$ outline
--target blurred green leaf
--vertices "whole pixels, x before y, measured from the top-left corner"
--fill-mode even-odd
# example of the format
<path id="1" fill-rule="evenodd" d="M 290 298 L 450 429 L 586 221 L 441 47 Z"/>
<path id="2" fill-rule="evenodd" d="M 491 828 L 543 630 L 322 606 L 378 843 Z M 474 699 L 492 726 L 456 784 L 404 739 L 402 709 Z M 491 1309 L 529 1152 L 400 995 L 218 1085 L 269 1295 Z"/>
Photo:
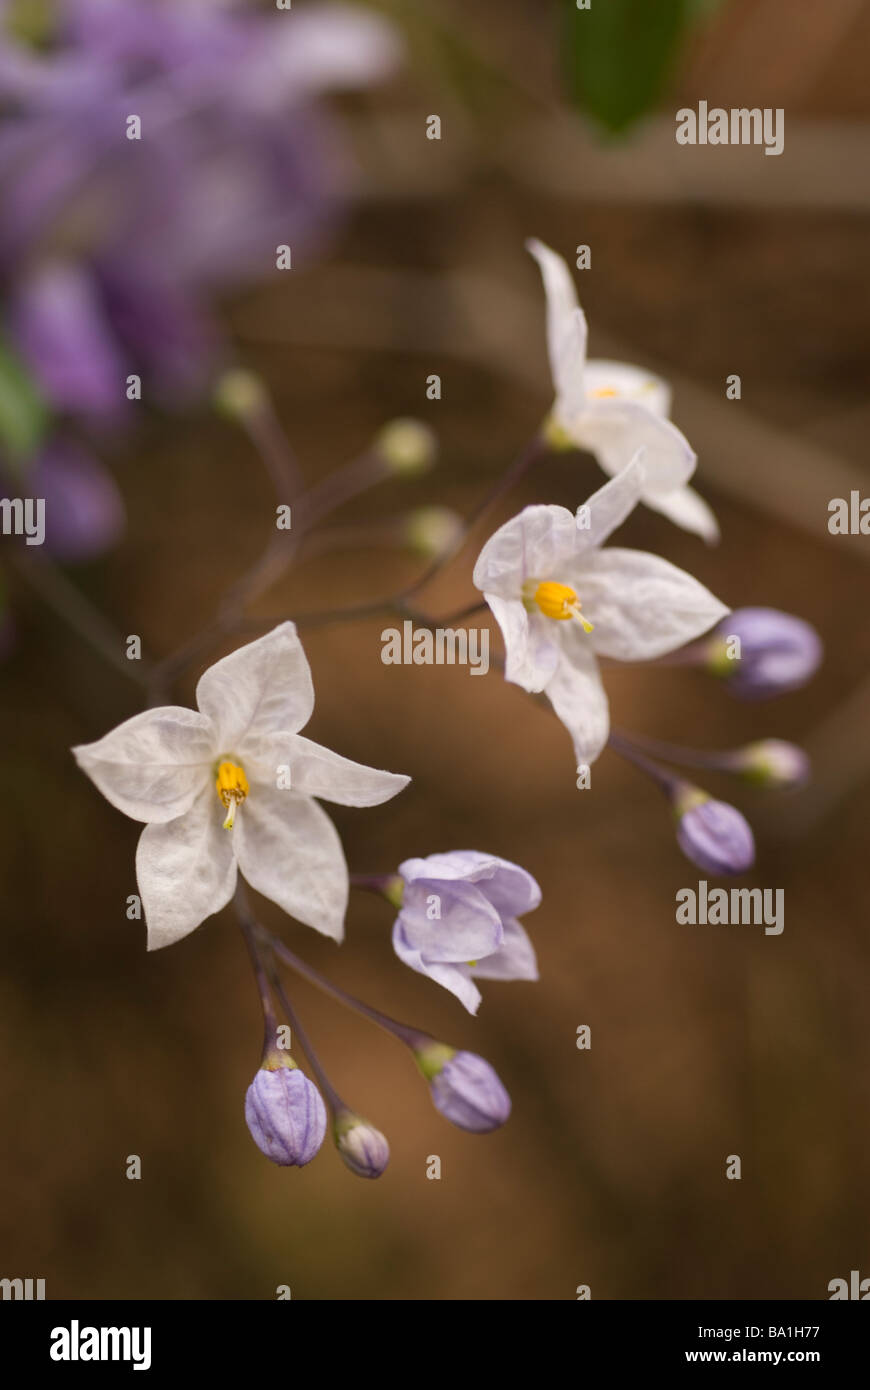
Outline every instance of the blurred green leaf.
<path id="1" fill-rule="evenodd" d="M 47 426 L 47 411 L 41 397 L 24 367 L 6 342 L 0 336 L 0 447 L 14 465 L 20 466 L 36 451 L 44 437 Z"/>
<path id="2" fill-rule="evenodd" d="M 724 4 L 724 0 L 689 0 L 690 13 L 692 18 L 704 19 L 711 15 Z"/>
<path id="3" fill-rule="evenodd" d="M 570 95 L 577 105 L 611 132 L 623 132 L 654 105 L 673 66 L 685 36 L 699 16 L 699 0 L 592 0 L 589 10 L 578 10 L 575 0 L 564 0 L 564 62 Z"/>

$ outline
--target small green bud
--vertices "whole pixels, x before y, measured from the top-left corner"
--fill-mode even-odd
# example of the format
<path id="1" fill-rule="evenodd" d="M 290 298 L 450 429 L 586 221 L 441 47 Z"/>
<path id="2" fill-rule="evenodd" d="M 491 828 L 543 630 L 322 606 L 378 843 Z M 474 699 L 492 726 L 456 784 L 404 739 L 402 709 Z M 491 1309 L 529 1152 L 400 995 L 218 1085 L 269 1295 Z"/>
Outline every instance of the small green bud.
<path id="1" fill-rule="evenodd" d="M 235 420 L 244 420 L 257 413 L 268 400 L 267 390 L 258 376 L 249 370 L 242 368 L 231 368 L 222 374 L 215 385 L 213 396 L 215 406 L 218 411 Z"/>
<path id="2" fill-rule="evenodd" d="M 386 424 L 375 438 L 374 448 L 383 457 L 391 472 L 397 475 L 411 477 L 424 473 L 432 467 L 437 455 L 437 440 L 432 430 L 420 421 L 410 418 L 398 418 Z"/>

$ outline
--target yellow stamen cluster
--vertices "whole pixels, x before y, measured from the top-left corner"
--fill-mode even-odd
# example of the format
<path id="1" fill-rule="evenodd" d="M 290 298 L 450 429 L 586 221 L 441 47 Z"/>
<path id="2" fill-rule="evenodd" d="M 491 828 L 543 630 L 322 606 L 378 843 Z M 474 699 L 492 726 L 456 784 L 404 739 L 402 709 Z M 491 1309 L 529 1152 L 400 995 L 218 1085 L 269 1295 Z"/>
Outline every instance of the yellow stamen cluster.
<path id="1" fill-rule="evenodd" d="M 580 612 L 580 601 L 576 592 L 569 586 L 553 581 L 544 581 L 537 585 L 532 600 L 546 617 L 559 621 L 577 619 L 587 633 L 593 631 L 593 625 Z"/>
<path id="2" fill-rule="evenodd" d="M 246 798 L 249 792 L 249 786 L 243 768 L 226 760 L 220 764 L 217 771 L 216 788 L 220 800 L 228 813 L 223 825 L 224 829 L 232 830 L 237 808 Z"/>
<path id="3" fill-rule="evenodd" d="M 601 387 L 589 391 L 589 397 L 599 399 L 616 397 L 620 394 L 615 388 L 609 387 Z"/>

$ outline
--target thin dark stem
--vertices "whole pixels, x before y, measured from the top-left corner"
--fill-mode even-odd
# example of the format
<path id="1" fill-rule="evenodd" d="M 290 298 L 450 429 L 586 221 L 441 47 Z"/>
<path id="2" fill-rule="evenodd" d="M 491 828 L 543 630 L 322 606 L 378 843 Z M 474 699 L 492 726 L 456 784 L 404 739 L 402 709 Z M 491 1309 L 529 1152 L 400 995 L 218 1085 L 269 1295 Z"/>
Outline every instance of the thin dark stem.
<path id="1" fill-rule="evenodd" d="M 155 666 L 154 681 L 161 686 L 171 683 L 203 650 L 207 650 L 216 639 L 252 625 L 261 628 L 283 619 L 247 619 L 244 612 L 248 604 L 275 584 L 290 565 L 310 528 L 337 507 L 382 479 L 388 472 L 376 453 L 369 451 L 333 474 L 301 496 L 292 513 L 290 530 L 273 532 L 264 550 L 255 562 L 226 592 L 212 618 L 199 633 L 180 646 Z M 274 483 L 288 471 L 290 454 L 273 414 L 265 427 L 261 420 L 259 435 L 250 435 L 264 450 L 264 460 Z M 278 490 L 279 482 L 275 488 L 279 505 L 287 500 Z"/>
<path id="2" fill-rule="evenodd" d="M 393 595 L 380 598 L 330 610 L 321 609 L 303 612 L 294 616 L 294 622 L 298 628 L 326 626 L 333 622 L 352 621 L 378 615 L 386 615 L 397 612 Z M 259 619 L 251 620 L 259 626 L 265 620 Z M 278 621 L 273 617 L 268 622 Z"/>
<path id="3" fill-rule="evenodd" d="M 336 985 L 286 947 L 280 939 L 261 928 L 261 933 L 275 955 L 304 978 L 348 1008 L 359 1013 L 400 1040 L 413 1049 L 431 1040 L 429 1036 L 416 1029 L 400 1023 L 349 994 Z"/>
<path id="4" fill-rule="evenodd" d="M 234 898 L 234 904 L 240 925 L 250 957 L 262 1004 L 264 1024 L 264 1053 L 277 1048 L 277 1021 L 273 1004 L 267 970 L 264 964 L 258 948 L 259 927 L 251 912 L 246 892 L 241 882 L 238 882 Z"/>
<path id="5" fill-rule="evenodd" d="M 632 733 L 628 735 L 621 731 L 618 735 L 625 745 L 630 745 L 641 753 L 646 753 L 674 764 L 704 769 L 728 771 L 734 770 L 735 756 L 734 750 L 705 750 L 682 746 L 656 740 Z"/>
<path id="6" fill-rule="evenodd" d="M 546 455 L 548 447 L 542 435 L 536 435 L 497 482 L 472 510 L 454 541 L 436 556 L 418 577 L 396 593 L 342 608 L 316 610 L 295 615 L 296 627 L 324 626 L 339 621 L 347 621 L 394 612 L 403 617 L 412 617 L 425 626 L 436 626 L 443 622 L 458 621 L 483 609 L 486 604 L 478 600 L 451 617 L 438 620 L 428 618 L 411 608 L 408 601 L 429 584 L 433 578 L 461 552 L 477 522 L 499 499 L 512 489 L 530 467 Z M 251 619 L 250 625 L 259 628 L 281 620 L 275 617 Z"/>
<path id="7" fill-rule="evenodd" d="M 435 616 L 430 616 L 403 603 L 398 606 L 398 612 L 420 626 L 433 629 L 446 625 L 450 626 L 459 623 L 488 609 L 487 603 L 483 600 L 478 600 L 450 614 Z"/>
<path id="8" fill-rule="evenodd" d="M 403 518 L 399 516 L 380 522 L 367 524 L 363 523 L 332 526 L 316 532 L 306 532 L 300 545 L 299 562 L 303 563 L 342 548 L 362 548 L 366 549 L 383 547 L 408 548 L 407 534 L 402 524 Z"/>
<path id="9" fill-rule="evenodd" d="M 264 391 L 254 410 L 240 413 L 239 422 L 258 452 L 271 481 L 276 498 L 279 502 L 291 504 L 302 490 L 303 481 L 298 461 L 277 416 L 269 396 Z"/>
<path id="10" fill-rule="evenodd" d="M 670 795 L 683 783 L 682 779 L 669 772 L 637 749 L 626 739 L 617 733 L 611 732 L 607 745 L 615 752 L 651 777 L 666 795 Z"/>
<path id="11" fill-rule="evenodd" d="M 337 622 L 352 621 L 369 617 L 393 615 L 402 618 L 408 618 L 423 627 L 434 628 L 460 622 L 487 609 L 486 601 L 476 601 L 451 614 L 442 616 L 431 616 L 407 605 L 400 596 L 393 595 L 340 608 L 315 610 L 296 614 L 293 620 L 298 628 L 307 628 L 325 626 Z M 266 618 L 256 618 L 245 621 L 245 626 L 261 627 L 281 621 L 277 616 Z"/>
<path id="12" fill-rule="evenodd" d="M 464 520 L 462 528 L 452 543 L 436 557 L 417 579 L 403 589 L 397 597 L 401 601 L 411 598 L 428 585 L 434 577 L 461 552 L 478 522 L 489 509 L 515 486 L 530 467 L 547 455 L 548 445 L 541 434 L 534 437 L 490 490 L 476 505 Z"/>
<path id="13" fill-rule="evenodd" d="M 377 453 L 371 449 L 302 495 L 295 510 L 293 531 L 276 534 L 252 569 L 229 591 L 212 620 L 202 631 L 154 667 L 154 683 L 161 688 L 175 678 L 202 650 L 207 649 L 216 637 L 243 629 L 261 630 L 284 618 L 247 618 L 243 612 L 248 602 L 273 585 L 286 569 L 309 529 L 325 516 L 390 473 Z M 402 616 L 411 616 L 405 605 L 462 551 L 472 530 L 484 513 L 514 486 L 531 465 L 546 455 L 547 442 L 537 434 L 467 517 L 456 539 L 435 558 L 415 580 L 395 594 L 345 607 L 299 614 L 294 619 L 298 627 L 312 627 L 394 612 Z M 478 600 L 459 616 L 478 611 L 483 606 Z"/>
<path id="14" fill-rule="evenodd" d="M 333 1114 L 349 1108 L 338 1094 L 323 1067 L 306 1031 L 301 1024 L 298 1014 L 291 1002 L 273 964 L 270 977 L 278 999 L 290 1024 L 294 1038 L 298 1038 L 299 1043 L 307 1057 L 319 1086 Z"/>
<path id="15" fill-rule="evenodd" d="M 145 659 L 131 660 L 125 656 L 126 639 L 53 562 L 43 557 L 31 561 L 21 550 L 12 552 L 12 563 L 16 570 L 39 596 L 60 618 L 113 667 L 138 684 L 145 685 L 149 681 L 151 668 Z"/>
<path id="16" fill-rule="evenodd" d="M 391 470 L 381 454 L 374 449 L 369 449 L 329 475 L 318 484 L 308 490 L 300 500 L 299 508 L 301 529 L 307 533 L 321 520 L 373 486 L 391 476 Z"/>
<path id="17" fill-rule="evenodd" d="M 643 663 L 624 663 L 628 664 L 642 664 L 651 666 L 674 667 L 697 666 L 706 664 L 709 658 L 709 651 L 711 636 L 709 633 L 706 637 L 694 641 L 683 647 Z"/>
<path id="18" fill-rule="evenodd" d="M 384 889 L 386 885 L 394 875 L 366 875 L 350 874 L 349 879 L 351 886 L 356 888 L 374 893 L 380 897 L 384 897 Z"/>

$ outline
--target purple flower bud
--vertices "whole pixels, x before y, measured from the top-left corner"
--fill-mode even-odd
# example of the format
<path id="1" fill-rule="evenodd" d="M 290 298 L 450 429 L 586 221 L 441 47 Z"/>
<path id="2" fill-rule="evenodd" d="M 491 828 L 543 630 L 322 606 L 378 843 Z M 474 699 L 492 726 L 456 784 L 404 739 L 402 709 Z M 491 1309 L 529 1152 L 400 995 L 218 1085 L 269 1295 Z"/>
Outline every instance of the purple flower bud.
<path id="1" fill-rule="evenodd" d="M 257 1073 L 246 1094 L 245 1107 L 246 1123 L 255 1142 L 266 1157 L 280 1166 L 302 1166 L 311 1161 L 323 1143 L 327 1122 L 325 1106 L 317 1088 L 294 1063 L 287 1062 L 272 1069 L 263 1066 Z"/>
<path id="2" fill-rule="evenodd" d="M 693 863 L 706 872 L 722 876 L 741 874 L 751 867 L 755 858 L 754 838 L 751 828 L 741 813 L 732 805 L 713 799 L 700 789 L 683 784 L 674 804 L 678 819 L 677 840 L 683 852 Z"/>
<path id="3" fill-rule="evenodd" d="M 724 679 L 733 692 L 743 698 L 753 700 L 771 698 L 804 685 L 813 675 L 821 662 L 823 651 L 821 640 L 813 627 L 802 619 L 775 609 L 749 607 L 736 610 L 724 619 L 704 645 L 709 669 Z M 729 639 L 739 638 L 739 654 L 729 655 Z"/>
<path id="4" fill-rule="evenodd" d="M 100 417 L 118 415 L 124 401 L 122 386 L 127 369 L 102 306 L 95 277 L 72 262 L 47 261 L 28 273 L 19 283 L 11 304 L 12 324 L 17 343 L 47 398 L 56 409 Z"/>
<path id="5" fill-rule="evenodd" d="M 118 542 L 125 527 L 125 512 L 122 499 L 112 476 L 100 462 L 83 448 L 69 442 L 53 441 L 41 453 L 28 476 L 27 494 L 45 499 L 45 549 L 54 559 L 65 562 L 83 561 L 105 552 Z"/>
<path id="6" fill-rule="evenodd" d="M 361 1116 L 346 1111 L 337 1115 L 334 1130 L 335 1141 L 339 1153 L 348 1168 L 358 1176 L 371 1179 L 381 1176 L 388 1164 L 390 1153 L 387 1138 Z"/>
<path id="7" fill-rule="evenodd" d="M 415 1055 L 421 1070 L 429 1082 L 434 1105 L 450 1122 L 470 1132 L 483 1133 L 496 1129 L 507 1121 L 511 1111 L 510 1097 L 492 1066 L 478 1055 L 465 1051 L 458 1051 L 443 1044 L 433 1043 L 418 1050 Z"/>
<path id="8" fill-rule="evenodd" d="M 733 769 L 745 780 L 766 788 L 791 789 L 801 786 L 809 779 L 811 772 L 810 758 L 802 749 L 791 743 L 777 739 L 765 739 L 746 746 L 734 754 Z"/>

